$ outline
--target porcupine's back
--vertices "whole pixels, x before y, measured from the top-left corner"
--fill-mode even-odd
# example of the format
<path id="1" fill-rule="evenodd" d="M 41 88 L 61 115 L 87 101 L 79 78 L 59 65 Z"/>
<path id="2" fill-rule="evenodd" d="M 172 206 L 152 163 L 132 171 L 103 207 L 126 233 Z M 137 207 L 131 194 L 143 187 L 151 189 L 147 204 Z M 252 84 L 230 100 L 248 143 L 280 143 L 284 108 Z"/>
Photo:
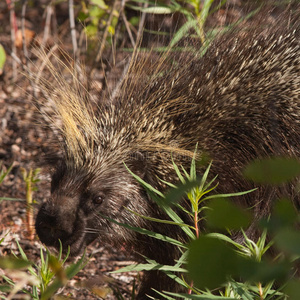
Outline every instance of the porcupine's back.
<path id="1" fill-rule="evenodd" d="M 138 152 L 144 156 L 146 165 L 141 165 L 141 171 L 149 182 L 155 186 L 160 184 L 156 177 L 172 181 L 174 173 L 171 156 L 177 157 L 177 163 L 189 166 L 191 156 L 197 143 L 199 150 L 209 155 L 213 160 L 213 173 L 218 175 L 220 192 L 231 192 L 249 189 L 254 187 L 242 179 L 241 171 L 245 164 L 255 158 L 276 155 L 298 156 L 300 136 L 300 102 L 299 98 L 300 76 L 299 26 L 287 33 L 281 32 L 259 32 L 252 34 L 246 33 L 237 33 L 235 38 L 225 36 L 213 44 L 203 57 L 195 49 L 179 54 L 169 53 L 159 57 L 155 55 L 136 57 L 121 85 L 118 93 L 113 100 L 113 104 L 101 109 L 97 118 L 98 136 L 101 146 L 101 156 L 103 161 L 110 160 L 112 164 L 129 159 L 132 154 Z M 263 201 L 262 207 L 256 206 L 260 214 L 264 208 L 268 208 L 268 200 L 276 196 L 271 194 Z M 251 201 L 252 206 L 257 199 L 252 193 L 246 201 Z"/>
<path id="2" fill-rule="evenodd" d="M 120 106 L 117 110 L 117 124 L 114 128 L 122 128 L 127 146 L 146 153 L 150 159 L 148 163 L 148 180 L 155 185 L 157 176 L 168 180 L 168 175 L 174 173 L 169 153 L 178 154 L 178 163 L 189 165 L 189 160 L 185 158 L 194 151 L 197 142 L 199 150 L 209 154 L 213 161 L 213 173 L 218 175 L 220 192 L 231 192 L 249 189 L 253 186 L 242 179 L 241 172 L 245 164 L 255 158 L 277 155 L 299 156 L 300 126 L 300 60 L 299 25 L 292 30 L 284 30 L 276 32 L 232 33 L 229 41 L 226 35 L 213 44 L 202 58 L 198 51 L 187 51 L 177 56 L 169 53 L 157 62 L 152 64 L 150 71 L 143 72 L 139 70 L 144 65 L 137 61 L 121 86 L 119 94 L 115 100 Z M 266 195 L 262 205 L 255 206 L 261 216 L 262 211 L 269 208 L 268 201 L 278 195 L 279 191 L 272 191 L 271 195 Z M 262 195 L 252 196 L 243 200 L 252 206 Z"/>

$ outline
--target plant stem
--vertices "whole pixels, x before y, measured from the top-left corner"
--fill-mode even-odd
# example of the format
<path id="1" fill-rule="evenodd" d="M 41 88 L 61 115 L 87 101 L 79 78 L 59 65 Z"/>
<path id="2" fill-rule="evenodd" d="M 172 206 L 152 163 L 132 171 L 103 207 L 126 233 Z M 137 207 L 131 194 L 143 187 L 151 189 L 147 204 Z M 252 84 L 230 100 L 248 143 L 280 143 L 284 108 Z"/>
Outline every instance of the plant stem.
<path id="1" fill-rule="evenodd" d="M 199 233 L 198 220 L 198 213 L 199 212 L 195 211 L 194 216 L 195 229 L 196 233 L 196 237 L 198 238 L 199 237 Z"/>
<path id="2" fill-rule="evenodd" d="M 27 231 L 29 235 L 29 239 L 33 240 L 34 238 L 34 234 L 33 230 L 34 226 L 33 217 L 32 196 L 32 181 L 31 183 L 32 177 L 32 169 L 30 169 L 29 172 L 28 176 L 26 179 L 26 198 L 27 208 L 26 212 L 27 226 Z"/>
<path id="3" fill-rule="evenodd" d="M 260 282 L 259 281 L 258 286 L 260 298 L 262 300 L 264 299 L 263 294 L 262 286 Z"/>

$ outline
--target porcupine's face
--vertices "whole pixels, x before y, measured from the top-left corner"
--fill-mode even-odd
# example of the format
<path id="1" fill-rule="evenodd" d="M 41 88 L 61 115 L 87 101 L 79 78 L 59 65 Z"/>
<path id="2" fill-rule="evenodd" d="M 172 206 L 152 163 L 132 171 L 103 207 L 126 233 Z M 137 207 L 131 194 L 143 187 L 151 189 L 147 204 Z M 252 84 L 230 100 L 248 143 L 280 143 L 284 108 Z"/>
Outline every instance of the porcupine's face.
<path id="1" fill-rule="evenodd" d="M 53 246 L 59 250 L 59 239 L 62 243 L 64 252 L 70 245 L 71 255 L 76 255 L 83 251 L 86 246 L 94 240 L 99 237 L 100 242 L 121 245 L 134 239 L 134 233 L 127 230 L 109 221 L 106 217 L 111 218 L 120 222 L 128 223 L 137 226 L 140 219 L 126 209 L 127 208 L 137 211 L 142 214 L 147 214 L 147 208 L 144 208 L 145 201 L 142 198 L 147 197 L 135 181 L 122 164 L 109 171 L 103 173 L 99 172 L 98 175 L 92 174 L 83 169 L 81 170 L 71 170 L 63 163 L 59 163 L 52 177 L 51 192 L 51 199 L 42 205 L 38 213 L 36 220 L 36 231 L 41 241 L 48 246 Z"/>

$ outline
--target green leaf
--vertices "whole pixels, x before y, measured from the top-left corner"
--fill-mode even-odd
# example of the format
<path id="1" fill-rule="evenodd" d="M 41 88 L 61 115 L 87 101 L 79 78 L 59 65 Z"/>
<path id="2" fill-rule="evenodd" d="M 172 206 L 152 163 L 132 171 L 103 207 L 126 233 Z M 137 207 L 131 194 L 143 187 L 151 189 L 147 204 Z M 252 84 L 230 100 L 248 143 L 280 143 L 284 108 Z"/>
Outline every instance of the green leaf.
<path id="1" fill-rule="evenodd" d="M 202 24 L 204 24 L 206 20 L 211 6 L 214 1 L 215 0 L 205 0 L 201 12 L 200 17 Z"/>
<path id="2" fill-rule="evenodd" d="M 175 298 L 167 296 L 167 295 L 162 292 L 158 291 L 154 289 L 153 289 L 157 294 L 161 296 L 159 299 L 176 300 L 175 299 Z M 177 294 L 174 295 L 177 296 Z M 152 298 L 155 299 L 157 298 Z"/>
<path id="3" fill-rule="evenodd" d="M 90 24 L 85 27 L 85 31 L 88 37 L 92 37 L 96 36 L 97 32 L 97 26 Z"/>
<path id="4" fill-rule="evenodd" d="M 5 173 L 3 169 L 1 169 L 0 174 L 0 183 L 2 183 L 2 182 L 8 174 L 9 174 L 13 167 L 13 164 L 11 164 Z M 0 69 L 1 71 L 1 66 Z M 0 45 L 1 47 L 1 43 Z M 0 51 L 1 53 L 1 49 Z"/>
<path id="5" fill-rule="evenodd" d="M 186 194 L 188 192 L 192 189 L 199 186 L 201 179 L 198 179 L 194 181 L 188 181 L 183 184 L 179 184 L 174 188 L 170 189 L 167 193 L 165 197 L 165 202 L 167 205 L 171 205 L 180 201 Z"/>
<path id="6" fill-rule="evenodd" d="M 146 13 L 157 14 L 169 14 L 174 13 L 174 11 L 173 9 L 169 7 L 160 6 L 156 6 L 154 7 L 140 8 L 139 10 Z"/>
<path id="7" fill-rule="evenodd" d="M 188 32 L 191 28 L 195 28 L 196 27 L 198 23 L 197 20 L 193 19 L 185 23 L 175 34 L 173 38 L 170 43 L 170 46 L 171 48 L 175 46 L 182 38 L 186 37 L 186 36 Z"/>
<path id="8" fill-rule="evenodd" d="M 238 267 L 239 274 L 247 281 L 254 282 L 260 282 L 264 284 L 274 280 L 279 280 L 286 279 L 290 271 L 291 265 L 286 261 L 272 263 L 265 261 L 258 262 L 250 259 L 240 259 Z"/>
<path id="9" fill-rule="evenodd" d="M 145 216 L 138 213 L 125 207 L 128 211 L 146 220 L 148 220 L 152 222 L 155 222 L 160 223 L 173 225 L 178 226 L 189 226 L 191 228 L 193 227 L 189 225 L 184 223 L 179 223 L 168 220 L 161 219 Z"/>
<path id="10" fill-rule="evenodd" d="M 209 233 L 205 236 L 215 238 L 230 244 L 234 246 L 238 249 L 242 250 L 244 247 L 244 246 L 236 242 L 226 235 L 225 235 L 221 233 Z"/>
<path id="11" fill-rule="evenodd" d="M 210 288 L 217 288 L 227 280 L 228 275 L 236 274 L 237 266 L 237 255 L 235 251 L 220 240 L 210 237 L 204 236 L 200 236 L 197 240 L 193 241 L 190 245 L 187 268 L 192 279 L 197 287 L 201 289 Z"/>
<path id="12" fill-rule="evenodd" d="M 65 270 L 60 267 L 60 268 L 56 269 L 57 273 L 55 274 L 58 275 L 51 285 L 49 285 L 46 289 L 41 295 L 41 300 L 45 300 L 50 298 L 60 287 L 64 286 L 66 282 L 65 280 L 68 279 L 68 280 L 75 276 L 87 263 L 87 261 L 85 261 L 85 252 L 83 255 L 77 263 L 73 264 L 70 266 Z M 57 260 L 52 257 L 55 268 L 59 265 L 57 261 Z"/>
<path id="13" fill-rule="evenodd" d="M 162 193 L 156 189 L 146 182 L 141 178 L 137 175 L 132 172 L 127 166 L 124 162 L 124 165 L 128 172 L 143 186 L 146 190 L 158 195 L 162 198 L 164 198 L 164 197 L 163 193 Z M 155 198 L 154 200 L 156 200 Z"/>
<path id="14" fill-rule="evenodd" d="M 292 203 L 289 199 L 282 199 L 277 202 L 274 207 L 274 211 L 271 216 L 269 220 L 263 220 L 262 219 L 261 224 L 264 228 L 265 226 L 269 232 L 277 232 L 284 228 L 285 227 L 289 227 L 294 225 L 298 219 L 298 215 Z"/>
<path id="15" fill-rule="evenodd" d="M 291 228 L 285 228 L 278 232 L 274 239 L 275 240 L 275 244 L 280 250 L 285 252 L 289 254 L 300 256 L 300 232 L 295 230 Z"/>
<path id="16" fill-rule="evenodd" d="M 0 291 L 4 293 L 10 292 L 12 288 L 11 286 L 7 285 L 0 285 Z"/>
<path id="17" fill-rule="evenodd" d="M 203 199 L 203 201 L 205 201 L 209 199 L 223 198 L 227 198 L 232 197 L 241 196 L 252 192 L 258 189 L 256 188 L 252 189 L 247 191 L 234 193 L 222 194 L 217 194 L 208 196 Z"/>
<path id="18" fill-rule="evenodd" d="M 31 265 L 32 263 L 27 260 L 20 259 L 13 257 L 9 256 L 3 257 L 4 256 L 0 257 L 0 268 L 5 269 L 14 269 L 12 270 L 19 269 L 23 269 Z"/>
<path id="19" fill-rule="evenodd" d="M 24 199 L 12 198 L 6 197 L 0 197 L 0 202 L 3 201 L 27 201 Z"/>
<path id="20" fill-rule="evenodd" d="M 82 11 L 79 12 L 77 17 L 79 21 L 83 22 L 90 16 L 88 14 Z"/>
<path id="21" fill-rule="evenodd" d="M 16 241 L 18 248 L 19 251 L 21 255 L 22 259 L 28 261 L 28 259 L 24 251 L 20 245 L 17 239 Z"/>
<path id="22" fill-rule="evenodd" d="M 157 263 L 148 263 L 146 264 L 135 264 L 129 265 L 120 269 L 110 272 L 113 273 L 118 273 L 136 271 L 150 271 L 154 270 L 167 271 L 178 272 L 182 273 L 186 273 L 188 271 L 184 269 L 179 267 L 172 266 L 159 264 Z"/>
<path id="23" fill-rule="evenodd" d="M 173 280 L 174 280 L 179 284 L 183 286 L 188 286 L 184 283 L 186 282 L 180 278 L 175 274 L 179 272 L 175 270 L 183 270 L 180 272 L 186 273 L 187 271 L 188 270 L 184 269 L 181 268 L 182 264 L 186 265 L 187 251 L 185 251 L 174 266 L 169 266 L 165 265 L 165 267 L 163 271 L 165 274 Z M 146 261 L 148 264 L 157 265 L 158 263 L 154 260 L 152 260 L 146 257 L 144 257 Z"/>
<path id="24" fill-rule="evenodd" d="M 175 171 L 177 175 L 181 182 L 182 183 L 184 184 L 186 181 L 184 177 L 182 175 L 178 167 L 174 161 L 172 156 L 172 163 Z"/>
<path id="25" fill-rule="evenodd" d="M 288 182 L 295 178 L 296 176 L 300 175 L 300 164 L 299 160 L 295 158 L 277 157 L 271 157 L 273 158 L 268 158 L 260 160 L 256 160 L 251 163 L 245 168 L 244 172 L 244 176 L 249 179 L 257 183 L 277 185 Z"/>
<path id="26" fill-rule="evenodd" d="M 113 26 L 109 26 L 108 28 L 108 32 L 112 35 L 116 34 L 115 33 L 115 28 Z"/>
<path id="27" fill-rule="evenodd" d="M 299 278 L 297 279 L 289 280 L 283 290 L 288 296 L 288 300 L 299 300 L 300 290 L 300 283 Z"/>
<path id="28" fill-rule="evenodd" d="M 203 300 L 235 300 L 238 298 L 233 298 L 220 296 L 210 295 L 201 295 L 183 294 L 174 293 L 168 292 L 164 292 L 168 295 L 169 295 L 180 298 L 187 299 L 193 299 L 198 300 L 196 299 Z"/>
<path id="29" fill-rule="evenodd" d="M 68 279 L 70 279 L 75 276 L 78 272 L 84 268 L 88 262 L 88 258 L 87 260 L 86 257 L 85 251 L 82 256 L 78 262 L 74 264 L 73 264 L 66 269 L 66 274 Z"/>
<path id="30" fill-rule="evenodd" d="M 103 0 L 91 0 L 91 4 L 92 3 L 96 5 L 102 9 L 107 9 L 108 7 Z"/>
<path id="31" fill-rule="evenodd" d="M 290 263 L 284 260 L 280 262 L 272 263 L 265 261 L 258 261 L 240 255 L 225 243 L 221 240 L 212 238 L 208 236 L 202 236 L 197 240 L 193 241 L 190 246 L 187 268 L 191 277 L 195 284 L 195 286 L 201 289 L 209 288 L 210 289 L 219 287 L 231 278 L 243 278 L 244 281 L 251 282 L 258 282 L 267 283 L 274 280 L 279 280 L 286 279 L 290 271 L 291 267 Z"/>
<path id="32" fill-rule="evenodd" d="M 212 200 L 208 206 L 209 209 L 206 210 L 206 218 L 208 225 L 212 228 L 233 230 L 247 227 L 251 221 L 251 217 L 250 213 L 249 213 L 230 202 L 226 199 L 222 198 Z"/>
<path id="33" fill-rule="evenodd" d="M 114 220 L 103 215 L 100 216 L 104 218 L 105 218 L 111 222 L 112 222 L 123 227 L 134 231 L 157 239 L 163 241 L 170 243 L 183 248 L 187 248 L 188 247 L 181 242 L 167 236 L 154 232 L 148 230 L 143 228 L 131 226 L 127 224 L 121 223 Z"/>
<path id="34" fill-rule="evenodd" d="M 203 190 L 205 184 L 208 178 L 208 176 L 212 163 L 213 162 L 210 162 L 201 179 L 201 182 L 200 189 Z M 216 177 L 215 177 L 211 183 L 209 183 L 209 185 L 214 181 Z"/>
<path id="35" fill-rule="evenodd" d="M 140 17 L 136 16 L 133 16 L 135 17 L 131 17 L 129 20 L 129 23 L 134 26 L 137 26 L 138 25 L 140 21 Z"/>
<path id="36" fill-rule="evenodd" d="M 151 197 L 166 213 L 174 222 L 179 223 L 183 223 L 183 221 L 178 215 L 170 206 L 165 203 L 164 194 L 159 191 L 153 187 L 131 171 L 126 165 L 124 162 L 124 164 L 129 173 L 145 188 Z M 194 238 L 194 233 L 188 227 L 184 226 L 180 228 L 192 239 Z"/>
<path id="37" fill-rule="evenodd" d="M 282 199 L 275 204 L 274 210 L 273 217 L 277 217 L 281 219 L 282 221 L 281 227 L 284 223 L 286 226 L 291 225 L 297 220 L 298 215 L 293 204 L 292 203 L 289 199 Z"/>
<path id="38" fill-rule="evenodd" d="M 0 43 L 0 76 L 3 72 L 4 65 L 6 61 L 6 53 L 3 46 Z"/>

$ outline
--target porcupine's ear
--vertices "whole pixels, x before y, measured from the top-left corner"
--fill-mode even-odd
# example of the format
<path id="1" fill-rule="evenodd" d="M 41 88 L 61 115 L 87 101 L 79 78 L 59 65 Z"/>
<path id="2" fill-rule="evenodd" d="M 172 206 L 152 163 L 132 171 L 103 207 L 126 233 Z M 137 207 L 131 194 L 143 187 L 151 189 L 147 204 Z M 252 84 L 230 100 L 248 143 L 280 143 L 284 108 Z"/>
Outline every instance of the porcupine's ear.
<path id="1" fill-rule="evenodd" d="M 146 175 L 147 165 L 147 158 L 145 154 L 139 151 L 136 151 L 131 153 L 128 167 L 129 167 L 132 172 L 140 177 L 140 178 L 145 179 Z"/>

